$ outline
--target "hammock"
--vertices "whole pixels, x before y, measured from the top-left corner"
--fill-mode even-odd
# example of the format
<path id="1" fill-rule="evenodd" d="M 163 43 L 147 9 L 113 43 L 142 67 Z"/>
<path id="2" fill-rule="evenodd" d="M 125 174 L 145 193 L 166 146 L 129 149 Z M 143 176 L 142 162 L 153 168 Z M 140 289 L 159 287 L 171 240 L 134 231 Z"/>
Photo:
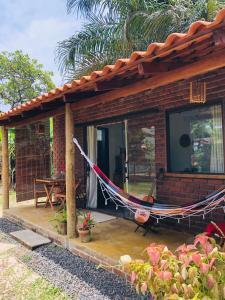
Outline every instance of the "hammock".
<path id="1" fill-rule="evenodd" d="M 225 187 L 222 188 L 214 192 L 206 197 L 195 203 L 178 206 L 160 203 L 152 203 L 144 201 L 127 193 L 117 186 L 102 172 L 100 168 L 89 159 L 82 149 L 77 140 L 74 137 L 73 141 L 79 149 L 81 154 L 85 159 L 90 167 L 97 177 L 105 200 L 105 204 L 107 205 L 108 201 L 113 201 L 115 204 L 117 210 L 119 206 L 120 207 L 124 207 L 128 209 L 134 213 L 138 210 L 148 211 L 152 217 L 156 218 L 158 223 L 158 219 L 170 218 L 177 219 L 179 223 L 180 219 L 188 218 L 192 216 L 202 216 L 204 220 L 206 214 L 216 209 L 223 208 L 225 213 L 225 208 L 224 204 L 225 200 Z"/>

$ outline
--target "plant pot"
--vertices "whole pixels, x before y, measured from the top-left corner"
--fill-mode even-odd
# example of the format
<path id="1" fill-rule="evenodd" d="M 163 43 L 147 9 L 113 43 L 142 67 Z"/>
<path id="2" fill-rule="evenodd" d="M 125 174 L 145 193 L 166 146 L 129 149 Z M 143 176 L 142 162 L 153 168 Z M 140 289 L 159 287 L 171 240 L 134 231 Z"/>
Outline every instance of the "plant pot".
<path id="1" fill-rule="evenodd" d="M 66 235 L 67 233 L 67 223 L 65 222 L 58 222 L 57 227 L 57 232 L 62 235 Z"/>
<path id="2" fill-rule="evenodd" d="M 78 229 L 79 237 L 80 235 L 81 242 L 86 243 L 91 241 L 91 231 L 89 230 L 84 230 Z"/>

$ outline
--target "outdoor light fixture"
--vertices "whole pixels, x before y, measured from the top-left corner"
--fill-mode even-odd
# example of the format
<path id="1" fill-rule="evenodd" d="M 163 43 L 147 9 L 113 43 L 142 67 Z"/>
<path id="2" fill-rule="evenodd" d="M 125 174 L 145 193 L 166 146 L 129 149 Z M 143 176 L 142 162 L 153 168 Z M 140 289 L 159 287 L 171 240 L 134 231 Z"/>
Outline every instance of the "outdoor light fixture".
<path id="1" fill-rule="evenodd" d="M 195 81 L 191 81 L 193 82 L 190 82 L 190 103 L 205 103 L 206 101 L 206 82 Z"/>

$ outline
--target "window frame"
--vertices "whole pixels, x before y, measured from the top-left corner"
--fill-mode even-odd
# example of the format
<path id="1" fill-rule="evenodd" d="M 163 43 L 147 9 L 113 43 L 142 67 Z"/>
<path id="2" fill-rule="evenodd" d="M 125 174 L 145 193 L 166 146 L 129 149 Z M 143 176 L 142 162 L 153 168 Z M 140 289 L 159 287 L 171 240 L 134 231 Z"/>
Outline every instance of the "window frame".
<path id="1" fill-rule="evenodd" d="M 224 169 L 225 170 L 225 139 L 224 116 L 225 116 L 224 109 L 224 101 L 222 100 L 219 100 L 215 101 L 203 104 L 193 104 L 184 106 L 177 108 L 173 108 L 166 111 L 166 146 L 167 166 L 167 171 L 166 173 L 169 177 L 169 174 L 177 174 L 178 176 L 183 174 L 184 176 L 189 174 L 189 175 L 194 177 L 195 175 L 199 175 L 195 177 L 204 176 L 223 176 L 225 173 L 214 173 L 210 173 L 190 172 L 179 172 L 171 171 L 171 160 L 170 153 L 171 155 L 170 148 L 170 125 L 169 118 L 170 114 L 175 113 L 181 113 L 189 110 L 198 109 L 204 107 L 210 107 L 216 105 L 220 105 L 222 114 L 221 113 L 222 121 L 222 126 L 223 146 L 223 147 Z"/>

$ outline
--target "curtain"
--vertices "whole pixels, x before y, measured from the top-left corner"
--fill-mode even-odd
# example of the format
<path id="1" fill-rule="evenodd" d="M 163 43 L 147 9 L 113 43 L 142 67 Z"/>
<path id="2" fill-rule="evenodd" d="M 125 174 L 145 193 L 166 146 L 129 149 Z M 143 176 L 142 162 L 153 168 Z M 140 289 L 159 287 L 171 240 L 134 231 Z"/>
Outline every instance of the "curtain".
<path id="1" fill-rule="evenodd" d="M 97 178 L 95 174 L 94 174 L 92 170 L 90 170 L 88 175 L 87 178 L 87 207 L 90 208 L 97 208 Z M 96 163 L 97 157 L 97 131 L 95 127 L 93 126 L 88 126 L 87 129 L 87 140 L 88 152 L 88 156 L 92 162 Z"/>
<path id="2" fill-rule="evenodd" d="M 219 105 L 215 105 L 210 108 L 211 109 L 212 117 L 212 126 L 211 147 L 211 151 L 210 172 L 212 173 L 223 173 L 224 171 L 224 159 L 223 146 L 222 115 L 221 106 Z"/>

